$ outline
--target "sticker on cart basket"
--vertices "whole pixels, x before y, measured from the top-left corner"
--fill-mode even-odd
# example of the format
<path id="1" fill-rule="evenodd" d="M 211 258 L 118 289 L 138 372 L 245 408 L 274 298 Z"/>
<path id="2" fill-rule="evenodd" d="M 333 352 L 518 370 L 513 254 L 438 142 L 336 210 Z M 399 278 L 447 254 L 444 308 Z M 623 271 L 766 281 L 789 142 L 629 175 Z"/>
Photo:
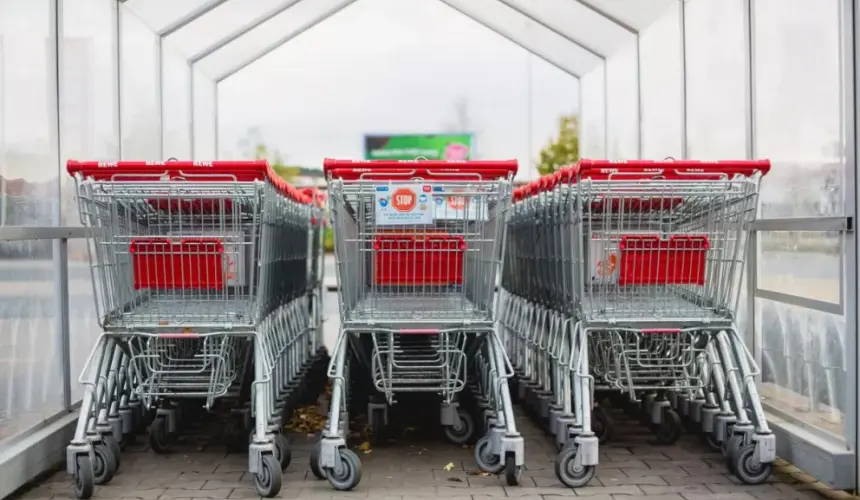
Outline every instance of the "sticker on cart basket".
<path id="1" fill-rule="evenodd" d="M 436 196 L 435 218 L 441 220 L 488 220 L 487 207 L 483 197 L 466 195 L 465 189 L 454 189 L 449 196 Z"/>
<path id="2" fill-rule="evenodd" d="M 433 205 L 429 204 L 429 198 L 423 192 L 423 185 L 402 185 L 395 187 L 388 192 L 376 192 L 376 224 L 381 225 L 399 225 L 422 224 L 431 224 L 434 219 Z"/>
<path id="3" fill-rule="evenodd" d="M 616 283 L 618 279 L 619 264 L 617 251 L 618 245 L 617 238 L 610 238 L 609 236 L 598 233 L 594 235 L 590 242 L 589 248 L 591 267 L 591 283 L 597 285 L 607 285 Z"/>

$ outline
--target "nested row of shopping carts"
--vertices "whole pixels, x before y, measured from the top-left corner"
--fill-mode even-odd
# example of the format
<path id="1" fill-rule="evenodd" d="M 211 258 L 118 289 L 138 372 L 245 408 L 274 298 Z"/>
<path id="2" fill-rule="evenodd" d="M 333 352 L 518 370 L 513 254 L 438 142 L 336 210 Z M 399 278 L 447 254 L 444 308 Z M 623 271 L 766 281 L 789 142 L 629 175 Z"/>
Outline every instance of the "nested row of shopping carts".
<path id="1" fill-rule="evenodd" d="M 329 372 L 333 385 L 330 413 L 325 431 L 311 456 L 311 469 L 318 478 L 327 478 L 337 490 L 352 490 L 362 478 L 359 457 L 346 447 L 349 408 L 364 400 L 374 436 L 384 433 L 390 405 L 414 395 L 431 395 L 441 404 L 440 421 L 449 440 L 460 445 L 477 439 L 478 462 L 487 472 L 504 473 L 509 485 L 519 484 L 524 464 L 524 443 L 516 427 L 507 381 L 514 372 L 496 328 L 497 297 L 495 289 L 500 269 L 517 161 L 369 161 L 325 160 L 324 167 L 329 183 L 329 196 L 337 265 L 341 325 Z M 428 407 L 410 405 L 414 412 L 426 413 Z M 416 404 L 436 404 L 425 399 Z"/>
<path id="2" fill-rule="evenodd" d="M 683 420 L 725 454 L 729 469 L 745 484 L 761 484 L 769 476 L 775 456 L 775 438 L 764 417 L 755 382 L 758 370 L 735 325 L 750 223 L 755 219 L 760 181 L 770 168 L 768 161 L 697 162 L 693 161 L 639 161 L 619 162 L 583 160 L 515 191 L 509 225 L 501 294 L 500 330 L 516 371 L 516 396 L 555 439 L 560 449 L 555 471 L 559 481 L 573 488 L 590 482 L 598 462 L 598 446 L 610 438 L 612 424 L 606 404 L 626 405 L 667 444 L 675 441 L 681 433 Z"/>
<path id="3" fill-rule="evenodd" d="M 148 425 L 149 442 L 154 452 L 168 452 L 188 416 L 205 411 L 226 415 L 235 435 L 249 447 L 249 465 L 258 494 L 268 498 L 279 493 L 283 472 L 291 460 L 289 441 L 280 433 L 296 404 L 321 387 L 311 387 L 314 371 L 324 370 L 327 358 L 321 335 L 323 209 L 314 192 L 297 190 L 275 175 L 266 161 L 206 162 L 68 162 L 68 170 L 76 179 L 81 222 L 91 231 L 88 244 L 97 313 L 103 332 L 88 359 L 80 380 L 86 388 L 74 437 L 67 449 L 67 470 L 74 475 L 77 498 L 90 498 L 96 484 L 108 484 L 120 466 L 122 446 Z"/>

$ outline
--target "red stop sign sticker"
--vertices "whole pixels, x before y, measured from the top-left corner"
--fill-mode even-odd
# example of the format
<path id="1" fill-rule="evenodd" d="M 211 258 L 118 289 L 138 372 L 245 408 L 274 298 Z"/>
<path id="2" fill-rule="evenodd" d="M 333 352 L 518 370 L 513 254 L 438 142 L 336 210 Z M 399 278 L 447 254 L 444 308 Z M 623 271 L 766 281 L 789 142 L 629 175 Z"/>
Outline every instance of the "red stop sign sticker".
<path id="1" fill-rule="evenodd" d="M 412 189 L 406 188 L 396 188 L 392 194 L 391 199 L 391 205 L 397 212 L 410 212 L 415 209 L 417 202 L 417 198 L 415 193 Z"/>
<path id="2" fill-rule="evenodd" d="M 448 198 L 447 203 L 450 208 L 454 210 L 461 210 L 465 209 L 466 201 L 465 197 L 459 196 L 452 196 Z"/>

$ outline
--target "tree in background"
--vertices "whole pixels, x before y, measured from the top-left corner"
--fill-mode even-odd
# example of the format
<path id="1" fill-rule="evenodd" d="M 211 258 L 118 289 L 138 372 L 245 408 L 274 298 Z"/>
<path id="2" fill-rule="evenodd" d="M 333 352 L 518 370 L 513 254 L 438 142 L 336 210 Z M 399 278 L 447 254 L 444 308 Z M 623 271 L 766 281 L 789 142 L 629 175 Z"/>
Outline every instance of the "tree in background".
<path id="1" fill-rule="evenodd" d="M 252 127 L 247 131 L 246 136 L 239 141 L 239 145 L 246 157 L 251 157 L 255 159 L 264 159 L 268 160 L 271 167 L 278 175 L 288 181 L 293 179 L 300 174 L 300 168 L 288 165 L 282 153 L 277 149 L 270 149 L 266 144 L 258 127 Z"/>
<path id="2" fill-rule="evenodd" d="M 559 120 L 559 130 L 558 135 L 550 140 L 546 146 L 541 150 L 538 162 L 536 167 L 541 176 L 554 172 L 560 168 L 566 166 L 573 164 L 578 161 L 580 157 L 579 140 L 579 120 L 577 115 L 562 115 Z"/>

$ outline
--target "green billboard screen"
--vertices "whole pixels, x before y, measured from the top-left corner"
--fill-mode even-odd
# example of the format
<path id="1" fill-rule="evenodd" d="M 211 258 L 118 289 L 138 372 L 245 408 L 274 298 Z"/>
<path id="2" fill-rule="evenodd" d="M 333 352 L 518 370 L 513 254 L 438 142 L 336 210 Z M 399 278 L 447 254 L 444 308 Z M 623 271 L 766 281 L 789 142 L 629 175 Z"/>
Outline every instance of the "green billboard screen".
<path id="1" fill-rule="evenodd" d="M 423 157 L 429 160 L 469 160 L 472 155 L 472 134 L 466 133 L 458 133 L 456 134 L 414 134 L 392 135 L 365 135 L 364 140 L 365 159 L 372 160 L 413 160 L 419 157 Z"/>

